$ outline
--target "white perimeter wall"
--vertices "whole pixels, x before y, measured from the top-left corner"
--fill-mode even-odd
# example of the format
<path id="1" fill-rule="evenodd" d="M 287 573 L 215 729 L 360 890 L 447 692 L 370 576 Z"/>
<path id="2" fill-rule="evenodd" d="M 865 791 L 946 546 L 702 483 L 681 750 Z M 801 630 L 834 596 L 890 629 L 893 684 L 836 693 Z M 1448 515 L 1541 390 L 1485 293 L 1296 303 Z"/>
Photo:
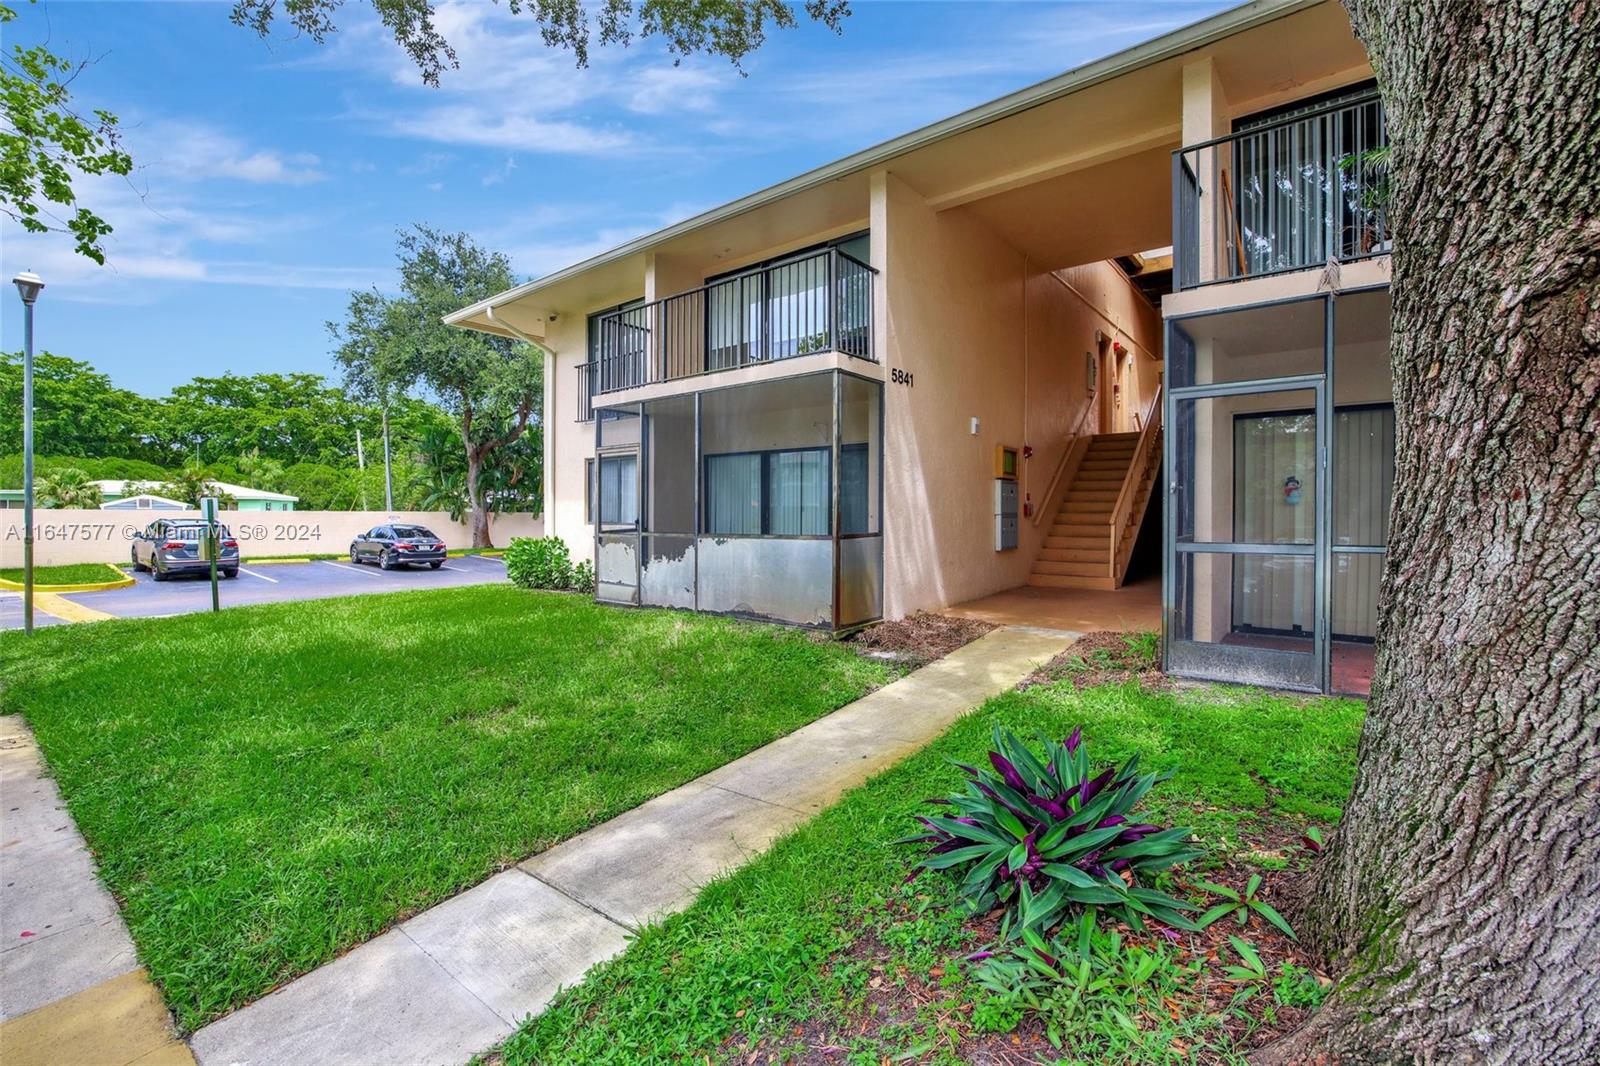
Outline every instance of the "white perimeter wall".
<path id="1" fill-rule="evenodd" d="M 352 538 L 380 524 L 413 524 L 425 526 L 441 537 L 450 549 L 471 547 L 470 529 L 441 512 L 301 511 L 281 513 L 224 511 L 221 518 L 240 542 L 241 553 L 247 564 L 251 558 L 347 552 Z M 47 566 L 86 562 L 128 563 L 132 537 L 158 518 L 199 518 L 198 512 L 172 511 L 119 511 L 71 509 L 35 509 L 35 566 Z M 513 537 L 542 537 L 545 527 L 541 516 L 523 513 L 491 515 L 491 537 L 496 547 L 505 547 Z M 0 567 L 22 566 L 24 525 L 22 509 L 0 510 Z"/>

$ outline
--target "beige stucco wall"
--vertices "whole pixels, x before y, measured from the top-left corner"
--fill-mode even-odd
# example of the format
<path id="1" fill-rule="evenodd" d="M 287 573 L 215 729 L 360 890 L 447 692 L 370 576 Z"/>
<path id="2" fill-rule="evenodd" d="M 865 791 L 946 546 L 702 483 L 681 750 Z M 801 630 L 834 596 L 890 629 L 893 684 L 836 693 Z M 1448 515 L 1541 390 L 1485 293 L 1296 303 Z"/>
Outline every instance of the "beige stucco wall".
<path id="1" fill-rule="evenodd" d="M 438 512 L 305 511 L 277 513 L 224 511 L 221 519 L 239 541 L 246 565 L 251 558 L 346 553 L 353 538 L 379 524 L 405 523 L 425 526 L 441 537 L 450 549 L 471 547 L 470 527 Z M 133 536 L 158 518 L 199 518 L 198 511 L 137 512 L 69 509 L 40 509 L 35 511 L 35 565 L 48 566 L 88 562 L 127 563 Z M 496 546 L 503 547 L 514 537 L 539 537 L 545 533 L 541 515 L 509 513 L 491 516 L 491 537 Z M 22 566 L 24 528 L 21 510 L 0 511 L 0 567 Z"/>
<path id="2" fill-rule="evenodd" d="M 993 498 L 996 446 L 1032 447 L 1033 457 L 1021 462 L 1018 491 L 1036 507 L 1049 506 L 1041 497 L 1086 405 L 1085 354 L 1096 353 L 1095 329 L 1128 344 L 1132 368 L 1145 361 L 1144 381 L 1154 384 L 1159 319 L 1114 266 L 1101 263 L 1057 276 L 1037 267 L 967 212 L 935 212 L 912 187 L 884 171 L 874 181 L 874 249 L 882 248 L 882 348 L 890 381 L 886 397 L 886 616 L 943 607 L 1025 583 L 1046 530 L 1025 517 L 1019 522 L 1019 549 L 998 553 L 994 547 Z M 894 382 L 896 370 L 912 375 L 910 385 Z"/>

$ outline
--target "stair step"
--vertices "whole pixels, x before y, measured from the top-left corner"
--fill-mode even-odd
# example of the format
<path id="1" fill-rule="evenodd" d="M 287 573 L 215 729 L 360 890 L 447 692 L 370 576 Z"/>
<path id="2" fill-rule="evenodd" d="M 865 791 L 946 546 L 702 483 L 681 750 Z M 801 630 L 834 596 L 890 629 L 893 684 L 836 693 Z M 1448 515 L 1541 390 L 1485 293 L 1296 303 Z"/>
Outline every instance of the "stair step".
<path id="1" fill-rule="evenodd" d="M 1094 548 L 1074 548 L 1066 549 L 1045 547 L 1040 550 L 1036 562 L 1036 569 L 1039 562 L 1074 563 L 1093 563 L 1103 567 L 1108 563 L 1110 556 L 1108 544 L 1103 543 Z"/>
<path id="2" fill-rule="evenodd" d="M 1118 473 L 1125 472 L 1131 463 L 1127 460 L 1116 461 L 1086 458 L 1080 466 L 1080 474 L 1092 472 L 1114 472 Z"/>
<path id="3" fill-rule="evenodd" d="M 1061 562 L 1045 560 L 1035 561 L 1033 575 L 1055 575 L 1089 577 L 1104 576 L 1108 575 L 1108 563 L 1104 560 L 1097 562 Z"/>
<path id="4" fill-rule="evenodd" d="M 1070 538 L 1093 537 L 1103 540 L 1107 537 L 1109 530 L 1109 521 L 1101 522 L 1059 519 L 1049 530 L 1049 535 Z"/>
<path id="5" fill-rule="evenodd" d="M 1139 431 L 1127 431 L 1125 432 L 1107 433 L 1095 434 L 1091 439 L 1092 442 L 1110 441 L 1137 441 L 1141 435 Z"/>
<path id="6" fill-rule="evenodd" d="M 1101 501 L 1114 503 L 1120 494 L 1120 487 L 1115 489 L 1107 488 L 1080 488 L 1075 486 L 1067 493 L 1066 502 L 1097 502 Z"/>
<path id="7" fill-rule="evenodd" d="M 1060 516 L 1076 522 L 1092 521 L 1097 519 L 1102 522 L 1109 522 L 1114 508 L 1113 503 L 1107 502 L 1093 501 L 1084 503 L 1070 502 L 1064 504 Z"/>
<path id="8" fill-rule="evenodd" d="M 1118 586 L 1109 576 L 1099 577 L 1085 577 L 1073 575 L 1035 574 L 1030 576 L 1028 584 L 1034 587 L 1110 590 Z"/>
<path id="9" fill-rule="evenodd" d="M 1095 536 L 1057 536 L 1051 533 L 1045 537 L 1043 550 L 1101 550 L 1106 548 L 1109 542 L 1106 532 L 1102 530 Z"/>

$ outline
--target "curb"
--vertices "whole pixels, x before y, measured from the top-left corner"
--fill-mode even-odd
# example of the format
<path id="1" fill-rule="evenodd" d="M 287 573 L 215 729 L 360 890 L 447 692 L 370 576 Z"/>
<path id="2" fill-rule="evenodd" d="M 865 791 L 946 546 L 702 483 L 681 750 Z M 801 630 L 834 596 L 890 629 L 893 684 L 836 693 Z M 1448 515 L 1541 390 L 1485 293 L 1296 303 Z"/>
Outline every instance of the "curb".
<path id="1" fill-rule="evenodd" d="M 73 593 L 103 591 L 130 587 L 135 584 L 135 580 L 119 571 L 111 564 L 104 564 L 107 569 L 120 574 L 117 579 L 99 582 L 60 584 L 34 584 L 34 593 Z M 23 583 L 0 579 L 0 590 L 23 592 L 25 587 Z"/>
<path id="2" fill-rule="evenodd" d="M 93 622 L 111 620 L 117 616 L 95 609 L 64 598 L 60 594 L 49 592 L 37 593 L 35 600 L 35 608 L 68 623 Z"/>

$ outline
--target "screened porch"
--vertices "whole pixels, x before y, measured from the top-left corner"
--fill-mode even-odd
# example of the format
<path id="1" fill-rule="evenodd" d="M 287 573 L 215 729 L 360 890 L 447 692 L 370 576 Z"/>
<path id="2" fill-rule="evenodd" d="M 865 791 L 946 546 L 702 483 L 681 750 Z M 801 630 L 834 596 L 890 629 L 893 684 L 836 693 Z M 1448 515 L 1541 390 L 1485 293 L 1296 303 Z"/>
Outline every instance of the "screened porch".
<path id="1" fill-rule="evenodd" d="M 882 384 L 844 371 L 830 371 L 668 397 L 596 412 L 596 457 L 591 487 L 596 529 L 597 598 L 603 602 L 709 611 L 840 631 L 878 619 L 882 613 Z"/>

